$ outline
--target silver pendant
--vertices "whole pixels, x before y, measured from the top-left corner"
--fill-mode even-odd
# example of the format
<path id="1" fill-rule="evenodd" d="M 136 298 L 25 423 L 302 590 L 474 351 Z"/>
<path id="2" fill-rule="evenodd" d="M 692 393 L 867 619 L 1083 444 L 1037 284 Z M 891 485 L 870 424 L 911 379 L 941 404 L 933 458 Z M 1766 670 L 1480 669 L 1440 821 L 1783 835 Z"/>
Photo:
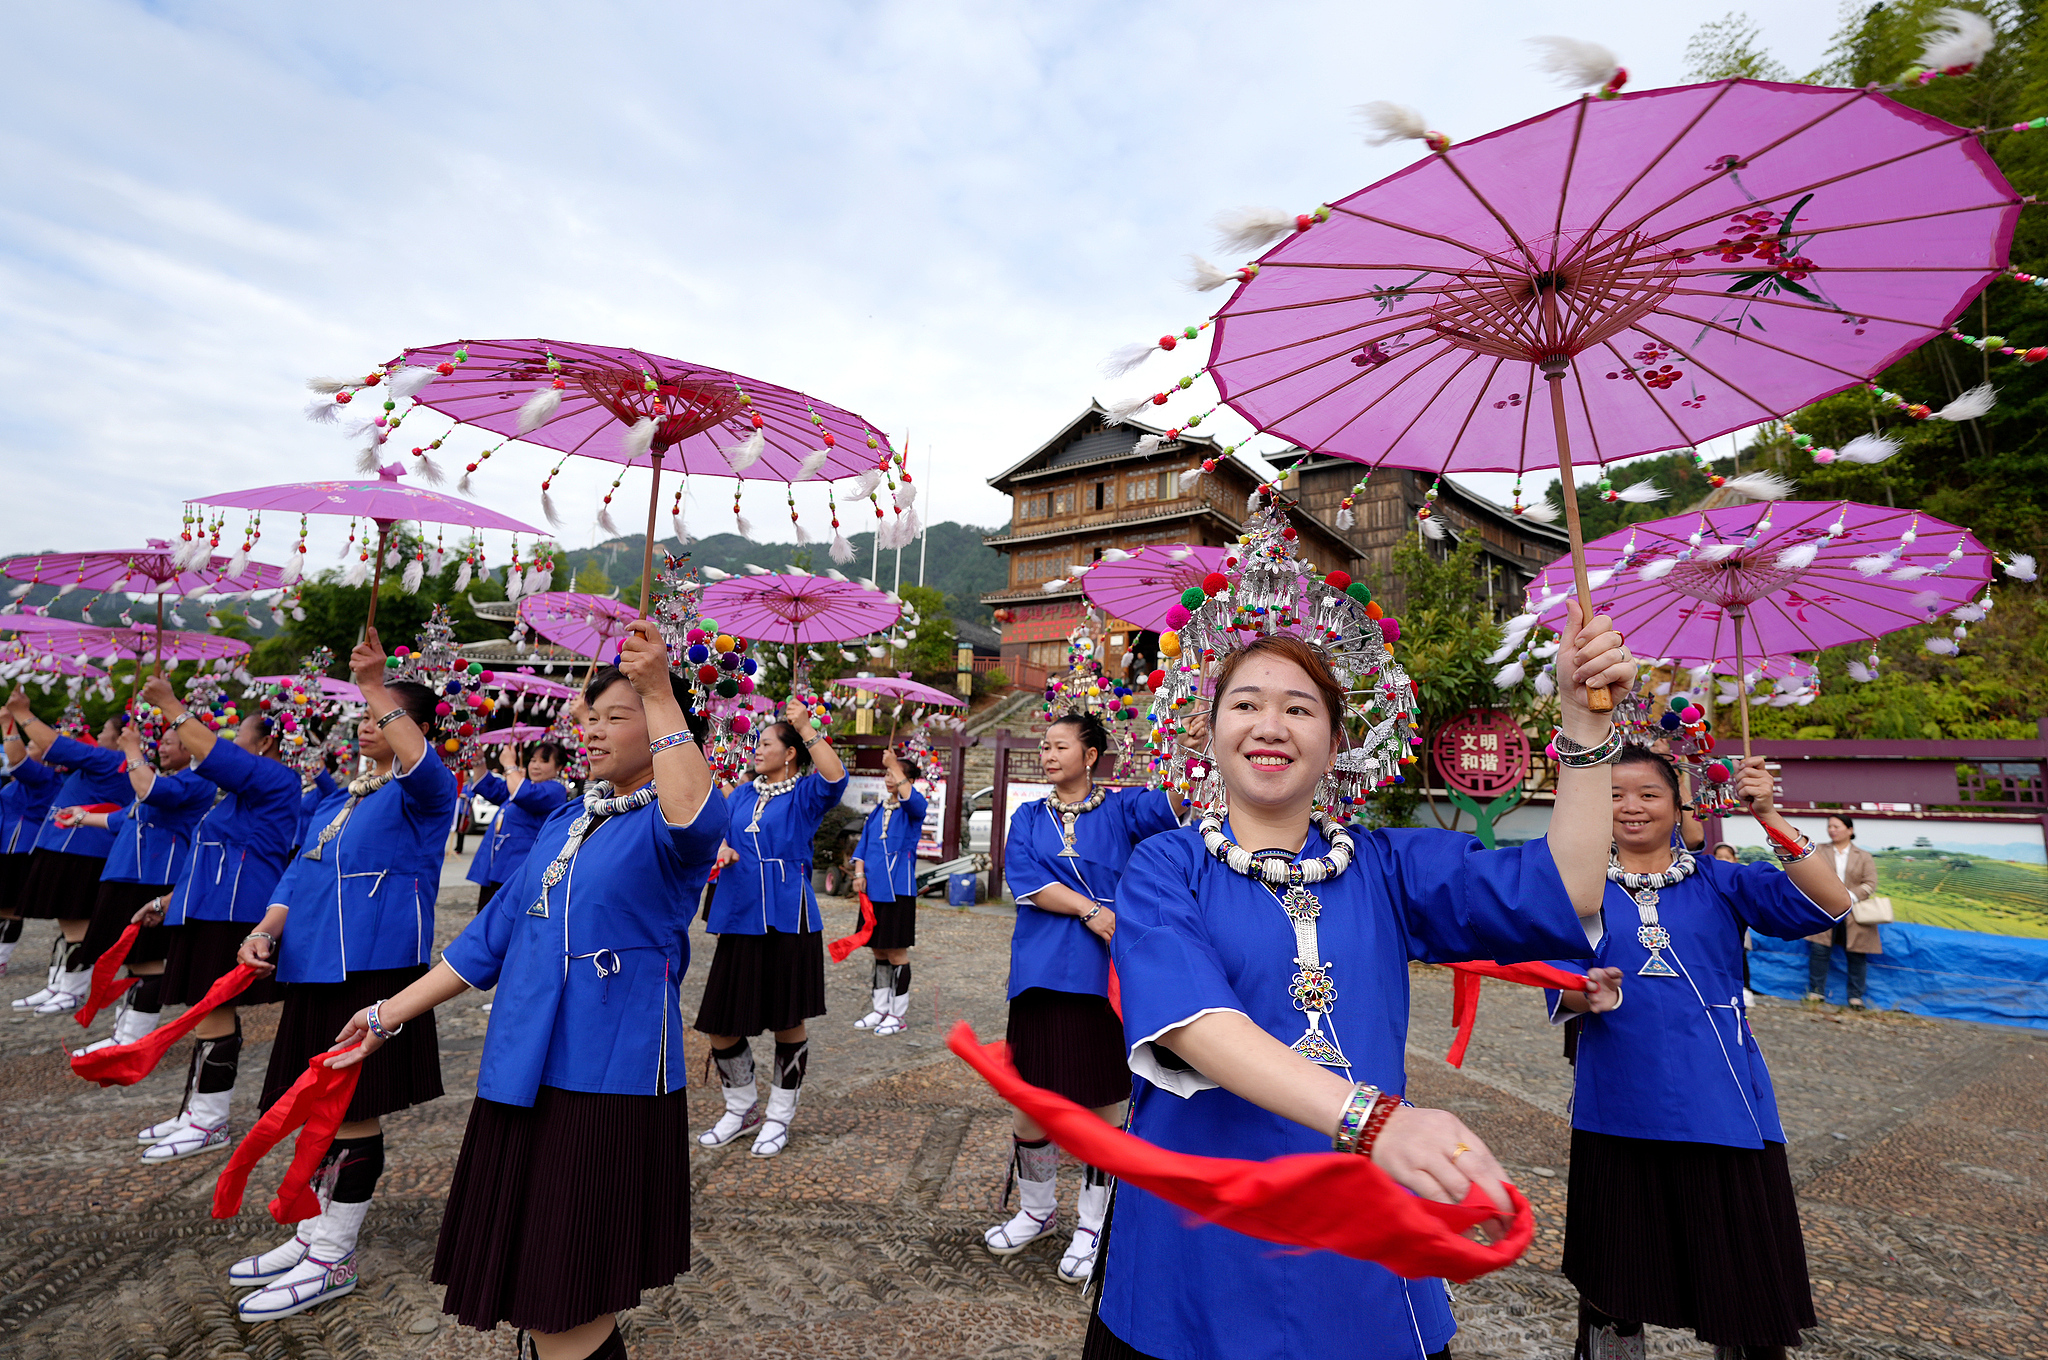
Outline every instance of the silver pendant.
<path id="1" fill-rule="evenodd" d="M 1671 939 L 1669 931 L 1660 925 L 1646 925 L 1639 927 L 1638 940 L 1651 954 L 1639 972 L 1638 976 L 1657 977 L 1676 977 L 1680 975 L 1664 960 L 1661 951 L 1669 946 Z"/>

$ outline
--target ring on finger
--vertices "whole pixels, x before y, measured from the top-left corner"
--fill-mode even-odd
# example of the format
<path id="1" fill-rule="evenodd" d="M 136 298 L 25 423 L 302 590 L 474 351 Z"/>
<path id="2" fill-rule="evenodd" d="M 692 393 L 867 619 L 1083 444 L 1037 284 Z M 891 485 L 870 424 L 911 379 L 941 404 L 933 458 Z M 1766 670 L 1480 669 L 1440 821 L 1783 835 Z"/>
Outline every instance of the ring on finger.
<path id="1" fill-rule="evenodd" d="M 1462 1142 L 1456 1144 L 1454 1149 L 1450 1156 L 1449 1160 L 1455 1162 L 1458 1158 L 1471 1150 L 1469 1146 Z"/>

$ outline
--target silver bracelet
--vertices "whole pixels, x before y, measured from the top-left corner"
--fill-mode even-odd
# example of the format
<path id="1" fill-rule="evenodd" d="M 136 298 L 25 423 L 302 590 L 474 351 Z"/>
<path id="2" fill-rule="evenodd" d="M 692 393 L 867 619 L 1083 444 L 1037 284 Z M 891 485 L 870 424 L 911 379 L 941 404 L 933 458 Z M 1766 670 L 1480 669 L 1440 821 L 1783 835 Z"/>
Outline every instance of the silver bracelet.
<path id="1" fill-rule="evenodd" d="M 409 716 L 408 711 L 401 706 L 392 710 L 375 721 L 375 725 L 380 731 L 399 718 Z"/>
<path id="2" fill-rule="evenodd" d="M 380 1021 L 379 1010 L 384 1001 L 380 1000 L 371 1004 L 367 1011 L 366 1021 L 370 1032 L 381 1040 L 388 1041 L 401 1033 L 404 1027 L 403 1022 L 395 1028 L 386 1030 Z"/>
<path id="3" fill-rule="evenodd" d="M 652 740 L 649 744 L 650 755 L 657 754 L 677 746 L 694 742 L 696 738 L 687 726 L 677 731 Z"/>
<path id="4" fill-rule="evenodd" d="M 1102 908 L 1102 904 L 1098 903 L 1086 912 L 1080 915 L 1078 919 L 1085 925 L 1101 912 Z"/>
<path id="5" fill-rule="evenodd" d="M 1580 745 L 1566 737 L 1560 727 L 1554 730 L 1551 744 L 1556 753 L 1556 759 L 1561 766 L 1572 769 L 1590 769 L 1612 762 L 1620 756 L 1626 745 L 1626 737 L 1619 726 L 1613 726 L 1606 737 L 1599 744 L 1589 747 Z"/>
<path id="6" fill-rule="evenodd" d="M 1774 855 L 1780 864 L 1787 865 L 1799 863 L 1813 856 L 1818 850 L 1818 843 L 1801 833 L 1802 848 L 1796 853 L 1785 851 L 1774 843 L 1772 847 Z M 1852 888 L 1852 904 L 1854 899 Z"/>

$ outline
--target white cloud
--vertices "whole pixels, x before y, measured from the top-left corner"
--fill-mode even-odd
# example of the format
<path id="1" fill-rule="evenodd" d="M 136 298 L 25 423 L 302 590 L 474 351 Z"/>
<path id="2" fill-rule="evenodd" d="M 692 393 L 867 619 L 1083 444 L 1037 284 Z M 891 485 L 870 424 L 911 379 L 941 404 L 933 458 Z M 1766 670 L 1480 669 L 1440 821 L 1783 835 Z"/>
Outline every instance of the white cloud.
<path id="1" fill-rule="evenodd" d="M 181 497 L 350 470 L 346 444 L 300 418 L 305 375 L 356 372 L 413 344 L 522 334 L 642 346 L 817 393 L 910 440 L 928 517 L 998 523 L 1008 508 L 983 484 L 1094 396 L 1125 396 L 1199 366 L 1196 346 L 1113 383 L 1096 374 L 1107 350 L 1200 320 L 1218 301 L 1177 287 L 1182 253 L 1210 246 L 1209 217 L 1240 202 L 1304 210 L 1396 170 L 1413 147 L 1364 148 L 1348 109 L 1371 97 L 1405 101 L 1462 139 L 1558 103 L 1520 42 L 1552 23 L 1510 3 L 1401 7 L 1327 3 L 793 4 L 715 9 L 665 4 L 161 7 L 77 0 L 13 14 L 14 72 L 0 96 L 9 200 L 0 214 L 0 441 L 15 498 L 0 548 L 83 547 L 174 531 Z M 1604 2 L 1576 7 L 1572 30 L 1615 46 L 1641 86 L 1676 82 L 1694 17 Z M 510 448 L 478 476 L 480 499 L 536 523 L 544 454 Z M 573 462 L 554 486 L 572 544 L 585 541 L 613 468 Z M 1794 67 L 1813 64 L 1832 22 L 1819 12 L 1775 21 L 1767 35 Z M 691 523 L 707 532 L 730 525 L 730 484 L 695 481 Z M 787 535 L 782 488 L 757 484 L 744 499 L 761 533 Z M 823 527 L 823 491 L 797 492 L 807 525 Z M 316 529 L 326 562 L 347 530 Z M 637 473 L 615 504 L 642 505 Z M 1210 427 L 1232 438 L 1243 426 L 1227 413 Z M 440 429 L 423 413 L 407 436 Z"/>

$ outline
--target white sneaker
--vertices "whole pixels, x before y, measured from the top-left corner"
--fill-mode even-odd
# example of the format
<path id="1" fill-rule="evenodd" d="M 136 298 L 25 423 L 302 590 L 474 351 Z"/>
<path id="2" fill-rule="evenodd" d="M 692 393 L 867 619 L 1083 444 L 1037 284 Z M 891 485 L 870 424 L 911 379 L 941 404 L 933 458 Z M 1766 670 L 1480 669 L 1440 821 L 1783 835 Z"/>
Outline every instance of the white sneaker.
<path id="1" fill-rule="evenodd" d="M 870 1012 L 853 1024 L 857 1030 L 875 1030 L 889 1015 L 889 1005 L 892 994 L 892 988 L 872 988 Z"/>
<path id="2" fill-rule="evenodd" d="M 1085 1285 L 1092 1275 L 1097 1256 L 1100 1232 L 1107 1214 L 1111 1188 L 1108 1184 L 1092 1185 L 1083 1183 L 1077 1202 L 1078 1226 L 1058 1266 L 1059 1277 L 1070 1284 Z"/>
<path id="3" fill-rule="evenodd" d="M 265 1252 L 238 1261 L 229 1269 L 229 1282 L 232 1287 L 254 1287 L 278 1280 L 306 1259 L 311 1249 L 310 1233 L 317 1221 L 317 1216 L 298 1225 L 292 1237 L 282 1244 Z"/>
<path id="4" fill-rule="evenodd" d="M 984 1242 L 990 1252 L 999 1257 L 1015 1255 L 1037 1239 L 1055 1232 L 1057 1224 L 1057 1180 L 1033 1181 L 1019 1178 L 1017 1182 L 1020 1211 L 1008 1221 L 985 1230 Z"/>
<path id="5" fill-rule="evenodd" d="M 901 995 L 891 995 L 889 999 L 888 1013 L 874 1031 L 878 1035 L 892 1035 L 900 1033 L 907 1029 L 907 1011 L 909 996 L 907 992 Z"/>
<path id="6" fill-rule="evenodd" d="M 710 1129 L 698 1135 L 699 1145 L 706 1147 L 720 1147 L 734 1140 L 747 1130 L 758 1125 L 761 1121 L 757 1089 L 753 1086 L 741 1087 L 722 1087 L 727 1110 Z"/>
<path id="7" fill-rule="evenodd" d="M 765 1158 L 778 1155 L 788 1143 L 791 1127 L 800 1096 L 800 1088 L 793 1089 L 770 1087 L 766 1113 L 750 1150 L 752 1156 Z"/>

